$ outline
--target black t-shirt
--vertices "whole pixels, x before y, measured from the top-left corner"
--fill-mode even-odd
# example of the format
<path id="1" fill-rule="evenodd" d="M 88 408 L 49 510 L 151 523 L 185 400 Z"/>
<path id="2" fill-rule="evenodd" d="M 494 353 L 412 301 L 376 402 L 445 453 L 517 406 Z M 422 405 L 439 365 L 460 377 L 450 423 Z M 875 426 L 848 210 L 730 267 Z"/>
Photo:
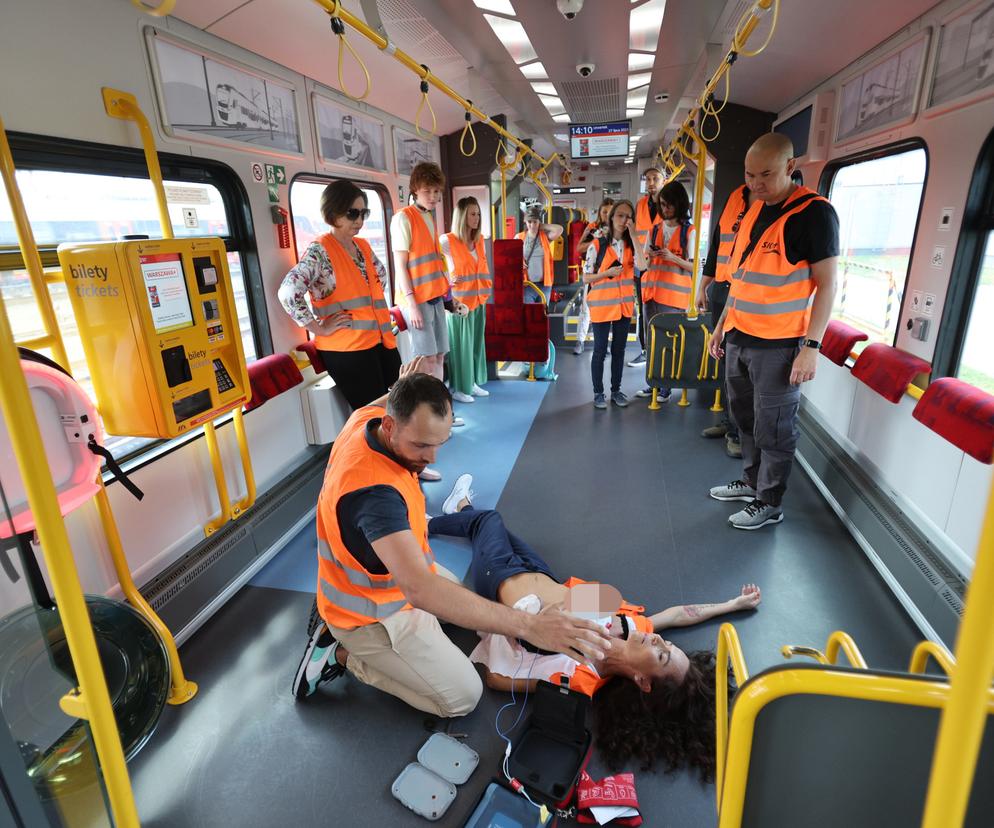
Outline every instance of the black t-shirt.
<path id="1" fill-rule="evenodd" d="M 784 230 L 784 254 L 792 264 L 804 260 L 812 264 L 839 255 L 839 219 L 833 206 L 827 201 L 815 200 L 799 212 L 786 219 Z M 764 339 L 737 330 L 729 331 L 728 340 L 739 347 L 791 347 L 797 344 L 797 338 L 775 339 Z M 782 203 L 763 206 L 750 234 L 750 245 L 758 240 L 780 214 Z"/>
<path id="2" fill-rule="evenodd" d="M 385 575 L 388 571 L 373 549 L 371 543 L 390 534 L 410 529 L 407 505 L 401 493 L 390 485 L 383 484 L 358 489 L 342 497 L 337 504 L 337 516 L 340 533 L 347 550 L 369 573 Z M 395 456 L 378 441 L 376 433 L 382 419 L 376 418 L 367 423 L 365 436 L 369 447 L 393 460 Z"/>

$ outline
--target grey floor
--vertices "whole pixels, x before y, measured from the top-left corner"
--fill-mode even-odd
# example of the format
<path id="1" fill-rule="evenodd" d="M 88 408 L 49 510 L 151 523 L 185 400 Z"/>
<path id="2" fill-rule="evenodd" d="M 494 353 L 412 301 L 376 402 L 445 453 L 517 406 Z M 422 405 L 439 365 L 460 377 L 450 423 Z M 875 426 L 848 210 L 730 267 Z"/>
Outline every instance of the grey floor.
<path id="1" fill-rule="evenodd" d="M 595 411 L 590 404 L 589 351 L 581 358 L 560 349 L 558 382 L 548 391 L 498 504 L 509 526 L 530 541 L 558 574 L 614 583 L 626 598 L 654 610 L 675 604 L 726 600 L 751 580 L 763 588 L 763 603 L 758 612 L 734 617 L 752 673 L 781 662 L 779 647 L 788 642 L 822 647 L 833 629 L 852 633 L 872 666 L 894 668 L 905 665 L 918 635 L 865 558 L 800 468 L 794 470 L 782 525 L 750 533 L 733 531 L 724 520 L 738 506 L 709 500 L 707 487 L 738 477 L 738 464 L 724 454 L 721 442 L 701 440 L 698 432 L 714 418 L 703 404 L 679 409 L 674 401 L 658 412 L 647 411 L 642 400 L 624 410 Z M 167 709 L 157 733 L 131 766 L 142 825 L 158 828 L 198 828 L 202 826 L 386 826 L 427 824 L 406 810 L 389 794 L 391 781 L 416 754 L 434 722 L 392 698 L 349 679 L 337 681 L 305 703 L 294 703 L 288 689 L 301 653 L 310 595 L 286 590 L 246 586 L 182 650 L 186 671 L 200 682 L 200 696 L 186 707 Z M 714 826 L 714 790 L 687 774 L 635 773 L 646 826 Z M 487 782 L 497 774 L 503 746 L 493 730 L 494 714 L 505 699 L 487 690 L 476 712 L 451 724 L 481 756 L 481 764 L 438 825 L 461 827 Z M 685 650 L 712 646 L 719 620 L 668 634 Z M 453 628 L 450 635 L 468 651 L 476 636 Z M 625 391 L 635 392 L 640 371 L 626 368 Z M 605 772 L 595 755 L 590 771 L 596 779 Z"/>

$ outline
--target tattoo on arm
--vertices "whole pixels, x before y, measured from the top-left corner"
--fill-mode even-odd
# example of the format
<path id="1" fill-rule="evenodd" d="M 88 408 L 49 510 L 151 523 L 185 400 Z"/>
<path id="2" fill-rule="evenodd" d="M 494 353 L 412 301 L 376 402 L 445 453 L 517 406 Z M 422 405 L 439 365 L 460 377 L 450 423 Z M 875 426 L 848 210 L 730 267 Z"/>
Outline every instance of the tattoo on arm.
<path id="1" fill-rule="evenodd" d="M 711 603 L 707 604 L 687 605 L 682 607 L 687 616 L 691 618 L 698 618 L 702 616 L 707 609 L 715 607 L 717 604 Z"/>

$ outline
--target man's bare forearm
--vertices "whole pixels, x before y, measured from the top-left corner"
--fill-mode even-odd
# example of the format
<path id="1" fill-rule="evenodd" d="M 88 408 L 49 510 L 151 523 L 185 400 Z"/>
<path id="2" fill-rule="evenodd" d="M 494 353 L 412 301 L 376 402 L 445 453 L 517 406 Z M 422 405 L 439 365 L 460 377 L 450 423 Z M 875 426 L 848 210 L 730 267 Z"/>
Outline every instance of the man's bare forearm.
<path id="1" fill-rule="evenodd" d="M 526 638 L 530 632 L 530 620 L 533 616 L 486 599 L 460 585 L 431 572 L 426 572 L 413 583 L 406 585 L 405 593 L 412 605 L 444 620 L 474 631 L 501 634 L 517 638 Z"/>

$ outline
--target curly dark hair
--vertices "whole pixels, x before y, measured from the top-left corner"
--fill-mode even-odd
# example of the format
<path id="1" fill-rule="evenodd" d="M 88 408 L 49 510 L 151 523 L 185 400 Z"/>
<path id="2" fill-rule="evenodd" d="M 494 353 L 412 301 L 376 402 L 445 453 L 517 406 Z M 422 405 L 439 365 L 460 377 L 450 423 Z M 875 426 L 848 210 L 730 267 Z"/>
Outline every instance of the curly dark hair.
<path id="1" fill-rule="evenodd" d="M 629 678 L 615 676 L 596 692 L 593 699 L 594 731 L 599 751 L 612 770 L 617 770 L 632 758 L 640 760 L 642 770 L 651 770 L 657 762 L 665 762 L 665 772 L 672 772 L 684 766 L 697 770 L 702 783 L 713 782 L 715 774 L 716 719 L 715 714 L 715 655 L 712 650 L 687 653 L 690 663 L 684 680 L 678 684 L 672 681 L 654 681 L 651 692 L 645 693 Z"/>

